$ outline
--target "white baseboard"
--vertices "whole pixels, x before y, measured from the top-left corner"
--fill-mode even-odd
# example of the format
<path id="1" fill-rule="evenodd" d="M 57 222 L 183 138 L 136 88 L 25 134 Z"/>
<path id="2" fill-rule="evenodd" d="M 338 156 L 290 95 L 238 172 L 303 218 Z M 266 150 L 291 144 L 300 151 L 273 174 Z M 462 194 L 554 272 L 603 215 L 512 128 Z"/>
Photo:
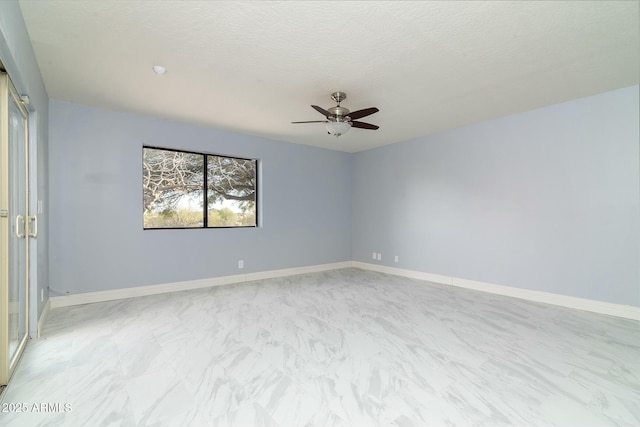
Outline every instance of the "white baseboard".
<path id="1" fill-rule="evenodd" d="M 411 270 L 408 270 L 392 267 L 355 261 L 351 263 L 352 267 L 395 275 L 405 277 L 443 284 L 452 285 L 452 278 L 447 276 L 438 275 Z"/>
<path id="2" fill-rule="evenodd" d="M 300 267 L 285 269 L 235 275 L 170 283 L 128 288 L 52 297 L 49 298 L 50 308 L 54 308 L 123 299 L 143 296 L 205 288 L 271 278 L 346 268 L 351 266 L 351 261 L 337 263 Z"/>
<path id="3" fill-rule="evenodd" d="M 41 336 L 42 331 L 51 307 L 51 299 L 48 299 L 42 311 L 38 320 L 37 327 L 37 338 L 39 339 Z"/>
<path id="4" fill-rule="evenodd" d="M 598 301 L 550 293 L 530 290 L 482 282 L 414 271 L 354 261 L 352 267 L 422 280 L 480 291 L 532 301 L 603 314 L 635 320 L 640 320 L 640 307 L 617 304 Z"/>
<path id="5" fill-rule="evenodd" d="M 301 267 L 203 279 L 105 291 L 86 293 L 64 296 L 50 297 L 38 321 L 38 336 L 39 336 L 49 311 L 54 308 L 115 300 L 218 286 L 257 280 L 317 272 L 352 267 L 453 286 L 476 290 L 490 293 L 603 314 L 636 320 L 640 320 L 640 307 L 616 304 L 568 296 L 524 289 L 422 272 L 355 261 Z"/>

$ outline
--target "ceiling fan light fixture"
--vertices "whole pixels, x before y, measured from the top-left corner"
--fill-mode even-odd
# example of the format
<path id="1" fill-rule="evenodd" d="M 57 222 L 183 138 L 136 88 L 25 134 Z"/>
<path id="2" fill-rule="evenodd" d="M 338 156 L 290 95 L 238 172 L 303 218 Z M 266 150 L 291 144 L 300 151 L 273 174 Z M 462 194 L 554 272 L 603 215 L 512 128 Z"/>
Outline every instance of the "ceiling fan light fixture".
<path id="1" fill-rule="evenodd" d="M 326 126 L 328 133 L 337 137 L 341 136 L 349 131 L 351 127 L 351 123 L 346 121 L 327 121 Z"/>

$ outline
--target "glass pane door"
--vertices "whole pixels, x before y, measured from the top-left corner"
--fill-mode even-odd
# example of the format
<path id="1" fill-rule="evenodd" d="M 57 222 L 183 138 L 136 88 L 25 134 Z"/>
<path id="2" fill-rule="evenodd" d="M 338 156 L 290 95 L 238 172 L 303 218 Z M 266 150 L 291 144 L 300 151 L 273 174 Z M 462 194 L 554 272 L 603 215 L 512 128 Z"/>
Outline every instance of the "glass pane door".
<path id="1" fill-rule="evenodd" d="M 12 219 L 9 250 L 9 355 L 10 367 L 15 363 L 20 345 L 27 335 L 25 310 L 27 306 L 26 294 L 27 272 L 27 249 L 26 222 L 28 218 L 26 209 L 27 205 L 27 193 L 26 186 L 27 178 L 26 155 L 26 118 L 21 108 L 14 96 L 9 96 L 9 160 L 10 164 L 9 197 L 9 212 Z"/>
<path id="2" fill-rule="evenodd" d="M 2 298 L 2 338 L 0 363 L 0 383 L 6 383 L 15 367 L 28 338 L 28 225 L 29 220 L 28 203 L 27 112 L 6 74 L 0 72 L 0 169 L 0 200 L 1 252 L 3 261 L 0 268 L 0 286 Z"/>

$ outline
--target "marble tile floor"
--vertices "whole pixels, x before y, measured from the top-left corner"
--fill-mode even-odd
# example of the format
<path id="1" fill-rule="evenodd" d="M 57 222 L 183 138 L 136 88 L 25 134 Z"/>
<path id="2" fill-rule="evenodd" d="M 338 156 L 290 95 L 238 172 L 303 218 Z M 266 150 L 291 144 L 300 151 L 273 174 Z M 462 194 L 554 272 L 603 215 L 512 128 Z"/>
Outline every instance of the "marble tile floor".
<path id="1" fill-rule="evenodd" d="M 350 268 L 339 270 L 51 310 L 42 339 L 31 341 L 15 374 L 4 395 L 3 409 L 20 404 L 27 412 L 0 412 L 0 426 L 19 426 L 395 426 L 640 426 L 640 322 Z"/>

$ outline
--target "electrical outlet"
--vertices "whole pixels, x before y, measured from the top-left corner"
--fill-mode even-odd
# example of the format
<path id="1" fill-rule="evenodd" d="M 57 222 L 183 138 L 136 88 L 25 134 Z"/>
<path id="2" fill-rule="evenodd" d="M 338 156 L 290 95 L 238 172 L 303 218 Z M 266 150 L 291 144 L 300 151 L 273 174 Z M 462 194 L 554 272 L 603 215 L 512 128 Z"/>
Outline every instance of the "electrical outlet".
<path id="1" fill-rule="evenodd" d="M 244 267 L 244 262 L 243 260 L 239 260 L 238 263 L 238 267 L 239 269 L 243 269 Z"/>
<path id="2" fill-rule="evenodd" d="M 397 255 L 395 255 L 394 260 L 395 263 L 398 263 L 399 261 L 399 256 Z"/>
<path id="3" fill-rule="evenodd" d="M 377 260 L 379 260 L 379 262 L 382 258 L 381 259 L 382 255 L 381 253 L 377 253 Z"/>
<path id="4" fill-rule="evenodd" d="M 372 259 L 375 259 L 373 260 L 377 259 L 377 254 L 378 253 L 374 252 L 372 254 Z"/>

